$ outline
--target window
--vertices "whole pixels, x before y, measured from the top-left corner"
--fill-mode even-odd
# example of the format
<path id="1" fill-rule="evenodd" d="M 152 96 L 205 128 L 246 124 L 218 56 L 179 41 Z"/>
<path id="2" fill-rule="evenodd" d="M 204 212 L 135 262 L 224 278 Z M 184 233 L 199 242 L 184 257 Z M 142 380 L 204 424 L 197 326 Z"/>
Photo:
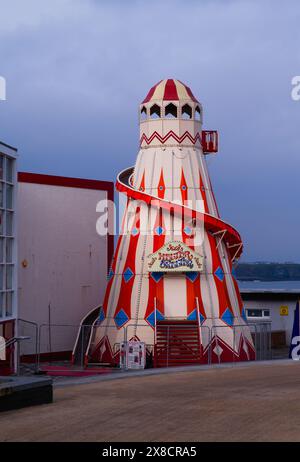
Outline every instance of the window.
<path id="1" fill-rule="evenodd" d="M 143 120 L 147 119 L 147 110 L 145 106 L 143 106 L 141 110 L 140 119 Z"/>
<path id="2" fill-rule="evenodd" d="M 3 184 L 5 183 L 1 182 L 0 183 L 0 208 L 3 208 Z"/>
<path id="3" fill-rule="evenodd" d="M 10 290 L 12 289 L 13 281 L 13 265 L 7 265 L 6 268 L 6 283 L 5 288 Z"/>
<path id="4" fill-rule="evenodd" d="M 0 292 L 0 317 L 1 319 L 4 308 L 4 293 L 2 292 Z"/>
<path id="5" fill-rule="evenodd" d="M 165 107 L 165 117 L 168 118 L 177 118 L 177 108 L 172 102 Z"/>
<path id="6" fill-rule="evenodd" d="M 4 272 L 4 266 L 2 263 L 0 266 L 0 289 L 1 291 L 4 287 L 4 280 L 3 282 L 4 276 L 3 278 Z"/>
<path id="7" fill-rule="evenodd" d="M 6 158 L 6 181 L 12 183 L 13 181 L 13 166 L 14 160 L 10 158 Z"/>
<path id="8" fill-rule="evenodd" d="M 154 104 L 150 109 L 150 118 L 154 119 L 156 118 L 160 118 L 161 116 L 161 108 L 156 104 Z"/>
<path id="9" fill-rule="evenodd" d="M 192 109 L 190 105 L 186 104 L 182 107 L 182 117 L 183 119 L 187 119 L 187 120 L 192 118 Z"/>
<path id="10" fill-rule="evenodd" d="M 5 240 L 4 238 L 0 238 L 0 263 L 3 263 L 4 259 L 4 244 Z"/>
<path id="11" fill-rule="evenodd" d="M 9 209 L 13 209 L 13 186 L 9 184 L 6 184 L 6 208 Z"/>
<path id="12" fill-rule="evenodd" d="M 0 179 L 3 179 L 3 174 L 4 160 L 4 156 L 0 154 Z"/>
<path id="13" fill-rule="evenodd" d="M 13 299 L 13 292 L 11 291 L 7 292 L 6 293 L 6 298 L 5 302 L 6 308 L 6 316 L 12 316 L 13 308 L 12 297 Z"/>
<path id="14" fill-rule="evenodd" d="M 4 235 L 4 213 L 1 209 L 0 212 L 0 235 Z"/>
<path id="15" fill-rule="evenodd" d="M 195 120 L 201 121 L 201 111 L 199 106 L 196 106 L 195 109 Z"/>
<path id="16" fill-rule="evenodd" d="M 269 318 L 270 316 L 270 310 L 268 309 L 258 309 L 254 308 L 256 309 L 248 309 L 246 310 L 247 316 L 247 318 Z"/>
<path id="17" fill-rule="evenodd" d="M 13 234 L 13 212 L 6 212 L 6 235 L 8 236 L 12 236 Z"/>
<path id="18" fill-rule="evenodd" d="M 12 263 L 13 253 L 13 245 L 14 239 L 10 238 L 7 238 L 6 241 L 6 262 L 8 263 Z"/>
<path id="19" fill-rule="evenodd" d="M 14 245 L 15 241 L 14 234 L 14 203 L 15 159 L 0 152 L 0 319 L 13 316 L 14 312 L 14 283 L 15 266 L 14 257 Z"/>

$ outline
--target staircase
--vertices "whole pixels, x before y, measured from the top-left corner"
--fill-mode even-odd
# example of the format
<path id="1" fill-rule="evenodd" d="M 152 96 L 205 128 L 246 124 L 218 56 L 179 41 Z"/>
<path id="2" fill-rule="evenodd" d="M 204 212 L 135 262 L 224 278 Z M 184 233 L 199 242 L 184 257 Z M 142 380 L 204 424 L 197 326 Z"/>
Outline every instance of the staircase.
<path id="1" fill-rule="evenodd" d="M 168 321 L 166 320 L 157 322 L 156 329 L 156 340 L 154 360 L 154 367 L 167 367 L 188 365 L 199 364 L 201 361 L 201 348 L 199 334 L 199 326 L 197 322 L 193 321 Z"/>

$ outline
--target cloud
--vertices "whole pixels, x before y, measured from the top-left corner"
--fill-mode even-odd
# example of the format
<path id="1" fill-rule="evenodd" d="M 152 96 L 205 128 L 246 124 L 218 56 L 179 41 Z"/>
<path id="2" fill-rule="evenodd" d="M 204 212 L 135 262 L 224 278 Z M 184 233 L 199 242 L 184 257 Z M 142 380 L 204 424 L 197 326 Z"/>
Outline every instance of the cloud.
<path id="1" fill-rule="evenodd" d="M 295 221 L 300 143 L 298 133 L 300 106 L 290 98 L 292 76 L 300 73 L 299 26 L 300 9 L 296 0 L 291 0 L 288 7 L 277 0 L 235 1 L 155 0 L 150 2 L 144 1 L 34 0 L 5 2 L 0 0 L 1 14 L 0 45 L 0 72 L 7 80 L 7 101 L 0 103 L 0 138 L 20 148 L 20 168 L 33 171 L 73 176 L 94 177 L 113 180 L 118 171 L 135 162 L 138 146 L 137 106 L 152 85 L 163 78 L 174 77 L 186 82 L 204 105 L 205 128 L 219 129 L 220 135 L 220 154 L 208 160 L 222 215 L 240 229 L 246 242 L 245 259 L 300 259 L 300 250 L 295 253 L 300 218 Z"/>

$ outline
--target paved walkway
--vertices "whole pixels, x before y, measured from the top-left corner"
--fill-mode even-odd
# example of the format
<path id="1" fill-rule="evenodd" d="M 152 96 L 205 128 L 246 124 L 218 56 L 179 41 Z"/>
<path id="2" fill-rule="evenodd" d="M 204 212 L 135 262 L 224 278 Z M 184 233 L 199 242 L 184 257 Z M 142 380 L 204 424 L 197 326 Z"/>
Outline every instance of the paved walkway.
<path id="1" fill-rule="evenodd" d="M 0 441 L 147 441 L 151 442 L 172 441 L 300 441 L 300 362 L 287 361 L 264 364 L 255 363 L 250 366 L 216 368 L 140 376 L 123 377 L 119 380 L 100 380 L 78 385 L 55 387 L 55 404 L 39 406 L 0 414 Z"/>

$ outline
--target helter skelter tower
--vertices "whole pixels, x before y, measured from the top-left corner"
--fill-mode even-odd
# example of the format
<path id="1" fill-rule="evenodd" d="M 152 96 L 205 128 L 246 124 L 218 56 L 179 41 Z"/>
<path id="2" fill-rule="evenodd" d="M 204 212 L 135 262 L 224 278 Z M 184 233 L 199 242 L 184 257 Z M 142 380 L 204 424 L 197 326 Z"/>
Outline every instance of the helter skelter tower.
<path id="1" fill-rule="evenodd" d="M 255 358 L 255 352 L 234 272 L 233 265 L 242 252 L 242 242 L 237 230 L 220 219 L 206 164 L 206 155 L 217 152 L 217 131 L 202 131 L 203 108 L 187 86 L 177 80 L 166 79 L 153 86 L 140 106 L 140 148 L 135 166 L 120 173 L 117 180 L 117 189 L 127 195 L 127 203 L 120 235 L 109 275 L 105 298 L 99 314 L 96 331 L 89 350 L 89 356 L 92 361 L 115 363 L 119 361 L 120 347 L 125 331 L 127 340 L 134 339 L 146 342 L 148 350 L 157 366 L 187 363 L 251 360 Z"/>

